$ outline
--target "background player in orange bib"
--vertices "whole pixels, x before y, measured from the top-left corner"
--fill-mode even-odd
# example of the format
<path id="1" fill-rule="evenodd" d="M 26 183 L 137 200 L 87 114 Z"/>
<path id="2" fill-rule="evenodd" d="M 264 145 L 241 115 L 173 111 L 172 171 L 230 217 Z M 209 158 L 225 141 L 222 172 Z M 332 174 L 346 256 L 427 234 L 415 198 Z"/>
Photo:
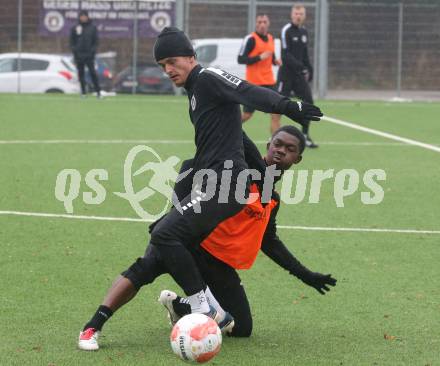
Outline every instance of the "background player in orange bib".
<path id="1" fill-rule="evenodd" d="M 246 65 L 246 80 L 253 84 L 275 90 L 276 81 L 273 74 L 272 65 L 281 65 L 281 60 L 277 59 L 275 55 L 275 45 L 273 36 L 268 31 L 270 23 L 269 18 L 266 14 L 259 14 L 256 18 L 256 30 L 245 37 L 237 59 L 238 63 Z M 252 107 L 244 105 L 243 107 L 242 122 L 245 122 L 251 118 L 255 110 Z M 279 127 L 279 121 L 271 113 L 271 134 Z"/>

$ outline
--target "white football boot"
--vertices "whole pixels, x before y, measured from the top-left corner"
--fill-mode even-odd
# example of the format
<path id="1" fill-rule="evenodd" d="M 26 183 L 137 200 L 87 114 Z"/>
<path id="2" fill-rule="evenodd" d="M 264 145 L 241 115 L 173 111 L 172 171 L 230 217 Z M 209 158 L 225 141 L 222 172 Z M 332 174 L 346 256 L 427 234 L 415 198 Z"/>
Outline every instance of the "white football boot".
<path id="1" fill-rule="evenodd" d="M 98 339 L 99 335 L 100 332 L 93 328 L 88 328 L 85 330 L 80 332 L 78 341 L 78 345 L 79 349 L 87 351 L 94 351 L 99 349 Z"/>
<path id="2" fill-rule="evenodd" d="M 191 308 L 187 299 L 181 297 L 172 291 L 168 290 L 163 290 L 159 296 L 158 301 L 167 309 L 168 313 L 168 317 L 172 326 L 174 326 L 180 318 L 186 315 L 191 313 Z M 204 314 L 216 321 L 223 334 L 230 333 L 234 325 L 234 319 L 230 313 L 226 312 L 224 317 L 220 319 L 220 315 L 213 306 L 210 305 L 210 311 Z"/>
<path id="3" fill-rule="evenodd" d="M 181 317 L 186 314 L 179 315 L 176 311 L 174 306 L 173 301 L 177 299 L 178 295 L 174 292 L 169 290 L 163 290 L 160 294 L 158 301 L 167 309 L 168 313 L 168 317 L 170 322 L 173 327 Z M 192 312 L 189 304 L 186 299 L 179 297 L 179 303 L 183 303 L 181 304 L 190 311 L 184 311 L 188 314 Z"/>

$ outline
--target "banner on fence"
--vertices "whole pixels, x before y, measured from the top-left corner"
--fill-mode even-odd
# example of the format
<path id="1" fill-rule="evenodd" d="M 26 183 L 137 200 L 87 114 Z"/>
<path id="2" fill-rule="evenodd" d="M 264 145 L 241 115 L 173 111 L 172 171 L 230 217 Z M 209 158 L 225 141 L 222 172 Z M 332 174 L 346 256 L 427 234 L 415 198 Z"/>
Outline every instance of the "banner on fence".
<path id="1" fill-rule="evenodd" d="M 138 25 L 138 37 L 156 37 L 164 27 L 174 25 L 175 21 L 175 0 L 165 1 L 166 0 L 158 1 L 145 0 L 133 1 L 111 1 L 91 0 L 87 1 L 81 0 L 43 0 L 41 3 L 39 31 L 41 35 L 49 36 L 53 35 L 60 36 L 68 36 L 71 28 L 77 23 L 79 10 L 87 10 L 90 17 L 99 30 L 100 37 L 115 38 L 131 38 L 133 35 L 134 20 L 137 13 Z"/>

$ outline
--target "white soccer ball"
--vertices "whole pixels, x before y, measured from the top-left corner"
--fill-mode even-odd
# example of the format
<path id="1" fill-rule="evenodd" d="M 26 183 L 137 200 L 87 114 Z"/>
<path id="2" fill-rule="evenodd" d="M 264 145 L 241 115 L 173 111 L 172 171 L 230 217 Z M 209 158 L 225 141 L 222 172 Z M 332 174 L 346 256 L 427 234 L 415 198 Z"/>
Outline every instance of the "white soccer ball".
<path id="1" fill-rule="evenodd" d="M 178 357 L 185 361 L 201 363 L 208 361 L 214 357 L 220 350 L 222 341 L 222 336 L 221 331 L 216 322 L 208 316 L 201 314 L 190 314 L 181 318 L 174 326 L 171 332 L 170 339 L 172 350 Z"/>

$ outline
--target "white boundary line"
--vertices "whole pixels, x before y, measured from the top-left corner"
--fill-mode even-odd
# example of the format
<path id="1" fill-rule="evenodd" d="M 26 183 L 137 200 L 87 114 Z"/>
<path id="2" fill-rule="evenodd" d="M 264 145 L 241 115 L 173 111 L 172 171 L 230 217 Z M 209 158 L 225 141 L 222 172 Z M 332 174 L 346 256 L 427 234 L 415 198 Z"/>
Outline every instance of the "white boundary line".
<path id="1" fill-rule="evenodd" d="M 388 229 L 366 228 L 355 228 L 333 227 L 318 227 L 296 226 L 291 226 L 277 225 L 277 228 L 282 229 L 298 230 L 315 231 L 326 231 L 349 232 L 367 232 L 390 233 L 394 233 L 417 234 L 440 234 L 440 230 L 427 230 L 405 229 Z"/>
<path id="2" fill-rule="evenodd" d="M 410 139 L 402 137 L 392 134 L 369 128 L 350 122 L 345 121 L 338 119 L 326 116 L 325 115 L 322 119 L 332 123 L 340 125 L 375 135 L 393 140 L 420 147 L 440 153 L 440 147 L 430 144 L 425 143 Z"/>
<path id="3" fill-rule="evenodd" d="M 193 144 L 194 140 L 162 140 L 158 139 L 134 140 L 127 139 L 127 140 L 122 139 L 118 140 L 98 140 L 92 139 L 88 140 L 76 139 L 55 139 L 53 140 L 0 140 L 0 145 L 29 144 Z M 323 145 L 360 146 L 413 146 L 406 143 L 400 142 L 356 142 L 334 141 L 320 141 L 319 143 Z M 268 142 L 264 140 L 255 140 L 255 144 L 265 144 Z"/>
<path id="4" fill-rule="evenodd" d="M 440 234 L 440 230 L 427 230 L 405 229 L 393 229 L 361 228 L 328 227 L 318 227 L 277 225 L 277 228 L 281 229 L 294 230 L 317 231 L 349 232 L 363 232 L 386 233 L 418 234 Z M 11 216 L 45 217 L 46 218 L 63 218 L 70 219 L 91 220 L 106 221 L 129 222 L 141 222 L 145 223 L 152 222 L 155 220 L 147 219 L 120 217 L 91 216 L 81 215 L 56 214 L 46 213 L 27 212 L 15 211 L 0 211 L 0 215 Z"/>
<path id="5" fill-rule="evenodd" d="M 136 97 L 124 96 L 120 94 L 113 96 L 106 96 L 102 99 L 97 99 L 96 96 L 90 95 L 83 99 L 80 98 L 79 94 L 68 94 L 60 97 L 56 96 L 48 96 L 40 95 L 40 96 L 29 94 L 27 95 L 12 95 L 12 99 L 20 101 L 52 101 L 57 102 L 62 101 L 69 102 L 88 103 L 89 100 L 95 102 L 99 104 L 112 102 L 123 103 L 131 103 L 135 102 L 150 103 L 188 103 L 187 98 L 179 98 L 172 95 L 163 95 L 163 98 L 155 98 L 147 96 L 140 96 Z"/>
<path id="6" fill-rule="evenodd" d="M 440 153 L 440 146 L 438 146 L 403 137 L 389 133 L 366 127 L 350 122 L 327 116 L 325 116 L 321 119 L 339 125 L 357 130 L 378 136 L 392 140 L 397 141 L 397 143 L 371 142 L 351 142 L 335 141 L 319 142 L 323 145 L 363 146 L 417 146 Z M 0 145 L 13 144 L 129 144 L 133 143 L 140 144 L 146 143 L 157 144 L 179 144 L 191 144 L 195 142 L 192 140 L 156 140 L 152 139 L 142 140 L 128 140 L 120 139 L 116 140 L 80 139 L 56 139 L 52 140 L 0 140 Z M 258 144 L 264 144 L 268 141 L 260 141 L 254 141 Z"/>
<path id="7" fill-rule="evenodd" d="M 77 139 L 62 139 L 56 140 L 0 140 L 0 144 L 143 144 L 147 143 L 166 144 L 179 143 L 183 144 L 187 144 L 191 143 L 194 144 L 194 140 L 156 140 L 152 139 L 140 140 L 122 140 L 96 140 L 92 139 L 88 140 Z"/>
<path id="8" fill-rule="evenodd" d="M 135 218 L 113 217 L 98 216 L 78 215 L 62 214 L 42 213 L 32 212 L 10 211 L 0 211 L 0 215 L 22 216 L 35 217 L 57 218 L 76 219 L 89 220 L 108 221 L 131 222 L 142 222 L 146 223 L 149 222 L 153 222 L 156 220 L 146 219 Z"/>

